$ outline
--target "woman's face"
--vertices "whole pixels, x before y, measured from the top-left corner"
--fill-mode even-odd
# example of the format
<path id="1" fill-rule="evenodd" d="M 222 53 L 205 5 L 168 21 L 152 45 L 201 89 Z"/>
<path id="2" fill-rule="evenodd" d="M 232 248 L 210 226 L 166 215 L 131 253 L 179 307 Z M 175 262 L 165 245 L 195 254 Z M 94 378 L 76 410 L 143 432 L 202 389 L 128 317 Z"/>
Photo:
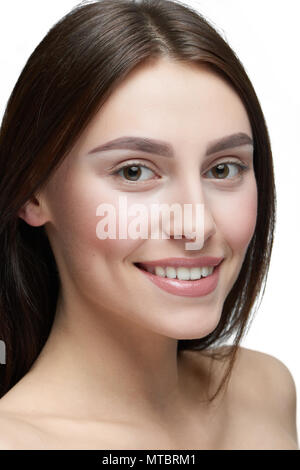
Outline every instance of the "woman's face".
<path id="1" fill-rule="evenodd" d="M 246 133 L 252 138 L 251 128 L 245 108 L 235 91 L 222 79 L 204 67 L 180 64 L 166 60 L 161 60 L 154 64 L 139 67 L 117 88 L 87 128 L 61 166 L 50 180 L 41 196 L 44 204 L 46 228 L 60 272 L 63 298 L 72 309 L 72 301 L 85 308 L 85 316 L 88 306 L 101 317 L 101 321 L 108 321 L 117 327 L 122 318 L 129 329 L 131 320 L 147 329 L 172 338 L 181 339 L 201 338 L 214 330 L 219 322 L 224 302 L 238 276 L 249 244 L 255 229 L 257 210 L 257 190 L 253 164 L 253 147 L 248 144 L 206 155 L 206 150 L 212 142 L 237 133 Z M 150 210 L 151 204 L 204 204 L 204 242 L 201 249 L 187 251 L 185 238 L 118 238 L 120 196 L 126 196 L 127 206 L 138 202 Z M 172 257 L 199 257 L 203 255 L 220 256 L 225 258 L 220 268 L 218 284 L 214 291 L 201 297 L 187 297 L 166 292 L 150 281 L 133 263 Z M 90 152 L 105 143 L 123 136 L 145 137 L 165 142 L 172 146 L 174 157 L 167 157 L 141 151 L 118 149 Z M 99 239 L 96 233 L 97 224 L 101 219 L 95 211 L 101 203 L 110 204 L 116 211 L 116 239 Z M 132 167 L 140 164 L 139 171 L 135 168 L 130 171 L 121 170 L 121 165 L 133 161 Z M 217 171 L 215 166 L 225 161 L 230 162 Z M 248 167 L 244 172 L 238 164 Z M 129 216 L 127 223 L 134 218 Z"/>

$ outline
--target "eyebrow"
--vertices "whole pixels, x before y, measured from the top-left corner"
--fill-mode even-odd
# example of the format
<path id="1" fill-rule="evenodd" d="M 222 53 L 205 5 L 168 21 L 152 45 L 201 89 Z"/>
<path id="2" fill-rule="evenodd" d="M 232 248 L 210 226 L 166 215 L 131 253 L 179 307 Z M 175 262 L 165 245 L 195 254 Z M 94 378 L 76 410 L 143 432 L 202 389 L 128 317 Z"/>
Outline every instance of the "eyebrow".
<path id="1" fill-rule="evenodd" d="M 122 136 L 98 146 L 87 153 L 90 154 L 117 149 L 126 149 L 155 154 L 166 157 L 174 157 L 174 151 L 172 147 L 169 143 L 144 137 L 128 136 Z M 241 132 L 232 134 L 210 142 L 207 147 L 206 152 L 206 157 L 214 153 L 224 150 L 242 146 L 245 145 L 251 145 L 253 148 L 253 140 L 248 134 Z"/>

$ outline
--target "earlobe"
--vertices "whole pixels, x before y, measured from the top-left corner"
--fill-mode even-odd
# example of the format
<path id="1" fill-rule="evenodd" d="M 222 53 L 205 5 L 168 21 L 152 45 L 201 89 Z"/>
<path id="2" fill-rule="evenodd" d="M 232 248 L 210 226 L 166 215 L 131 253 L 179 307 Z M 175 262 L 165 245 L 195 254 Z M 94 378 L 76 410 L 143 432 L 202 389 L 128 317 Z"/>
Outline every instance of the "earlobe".
<path id="1" fill-rule="evenodd" d="M 30 200 L 25 203 L 19 211 L 18 216 L 22 219 L 28 224 L 32 226 L 40 226 L 45 224 L 46 220 L 46 215 L 45 211 L 42 206 L 41 201 L 34 195 Z"/>

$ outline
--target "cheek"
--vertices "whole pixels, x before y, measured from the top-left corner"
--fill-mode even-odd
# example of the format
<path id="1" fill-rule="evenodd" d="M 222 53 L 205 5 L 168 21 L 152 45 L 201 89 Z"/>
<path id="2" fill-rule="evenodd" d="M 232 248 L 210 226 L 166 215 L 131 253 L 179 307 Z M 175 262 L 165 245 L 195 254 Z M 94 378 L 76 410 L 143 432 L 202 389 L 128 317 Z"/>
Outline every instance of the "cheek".
<path id="1" fill-rule="evenodd" d="M 48 231 L 54 251 L 59 259 L 64 259 L 64 263 L 74 270 L 89 271 L 95 262 L 99 266 L 104 263 L 107 257 L 107 263 L 119 262 L 137 248 L 144 240 L 124 239 L 118 239 L 119 227 L 119 194 L 115 191 L 111 191 L 106 185 L 90 175 L 67 175 L 62 173 L 56 176 L 55 182 L 48 187 L 47 197 L 53 223 L 48 227 Z M 97 215 L 97 207 L 104 202 L 114 208 L 116 217 L 116 238 L 99 239 L 96 232 L 99 221 L 105 217 Z M 125 226 L 127 227 L 131 218 L 127 219 Z M 108 232 L 108 226 L 104 229 Z M 130 205 L 130 196 L 128 200 Z"/>
<path id="2" fill-rule="evenodd" d="M 254 176 L 243 189 L 235 192 L 224 193 L 219 203 L 214 205 L 214 216 L 216 225 L 226 243 L 233 252 L 245 253 L 254 233 L 255 229 L 257 214 L 257 189 Z"/>

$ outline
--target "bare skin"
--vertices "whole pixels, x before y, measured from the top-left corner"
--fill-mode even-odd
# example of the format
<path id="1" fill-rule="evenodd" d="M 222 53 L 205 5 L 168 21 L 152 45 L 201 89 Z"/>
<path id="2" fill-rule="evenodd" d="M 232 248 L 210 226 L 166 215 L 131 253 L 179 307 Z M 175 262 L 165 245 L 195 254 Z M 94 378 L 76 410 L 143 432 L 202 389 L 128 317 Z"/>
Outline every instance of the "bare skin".
<path id="1" fill-rule="evenodd" d="M 153 419 L 123 422 L 107 420 L 86 419 L 65 414 L 59 402 L 64 402 L 64 395 L 53 399 L 53 384 L 41 383 L 42 378 L 37 371 L 29 373 L 0 400 L 0 449 L 166 449 L 170 450 L 183 449 L 248 449 L 299 450 L 298 445 L 295 418 L 295 409 L 290 416 L 284 402 L 274 397 L 274 384 L 270 384 L 269 378 L 279 373 L 283 387 L 288 388 L 287 371 L 280 361 L 273 357 L 244 348 L 240 348 L 229 385 L 225 393 L 218 396 L 212 404 L 200 404 L 196 393 L 208 377 L 209 370 L 212 374 L 211 390 L 215 390 L 226 362 L 215 362 L 196 351 L 183 351 L 185 391 L 193 398 L 193 407 L 185 410 L 185 415 L 178 413 L 179 409 L 173 409 L 173 423 L 167 423 L 162 415 L 160 420 Z"/>
<path id="2" fill-rule="evenodd" d="M 209 373 L 209 360 L 196 353 L 177 354 L 177 340 L 205 337 L 218 326 L 225 300 L 238 276 L 255 229 L 257 210 L 257 191 L 253 162 L 253 147 L 249 144 L 207 155 L 207 146 L 214 141 L 239 132 L 252 136 L 249 119 L 240 98 L 226 82 L 206 69 L 163 60 L 135 70 L 114 92 L 80 137 L 62 165 L 43 190 L 20 211 L 20 216 L 31 226 L 44 226 L 59 268 L 61 287 L 54 324 L 45 346 L 29 372 L 1 401 L 1 419 L 6 421 L 7 446 L 47 448 L 227 448 L 264 445 L 291 446 L 292 425 L 286 424 L 283 429 L 279 423 L 286 415 L 278 416 L 282 396 L 275 399 L 269 409 L 270 381 L 264 378 L 268 368 L 263 360 L 261 372 L 257 372 L 257 361 L 243 355 L 224 400 L 218 399 L 211 407 L 200 401 L 205 399 Z M 96 234 L 96 209 L 102 201 L 117 207 L 120 195 L 126 195 L 129 203 L 142 203 L 148 207 L 153 203 L 203 203 L 205 208 L 204 245 L 198 252 L 185 251 L 185 239 L 97 239 Z M 205 255 L 223 257 L 218 285 L 212 293 L 201 297 L 185 297 L 167 293 L 148 281 L 133 263 L 171 257 L 196 257 Z M 115 138 L 130 135 L 148 137 L 171 143 L 175 157 L 162 157 L 155 153 L 115 149 L 101 153 L 89 153 L 92 149 Z M 112 176 L 111 171 L 119 169 L 119 164 L 138 159 L 145 179 L 134 183 L 125 180 L 124 175 Z M 224 180 L 210 175 L 217 164 L 229 162 Z M 222 377 L 222 369 L 216 363 L 210 394 L 214 392 Z M 247 166 L 247 171 L 238 171 L 238 163 Z"/>

